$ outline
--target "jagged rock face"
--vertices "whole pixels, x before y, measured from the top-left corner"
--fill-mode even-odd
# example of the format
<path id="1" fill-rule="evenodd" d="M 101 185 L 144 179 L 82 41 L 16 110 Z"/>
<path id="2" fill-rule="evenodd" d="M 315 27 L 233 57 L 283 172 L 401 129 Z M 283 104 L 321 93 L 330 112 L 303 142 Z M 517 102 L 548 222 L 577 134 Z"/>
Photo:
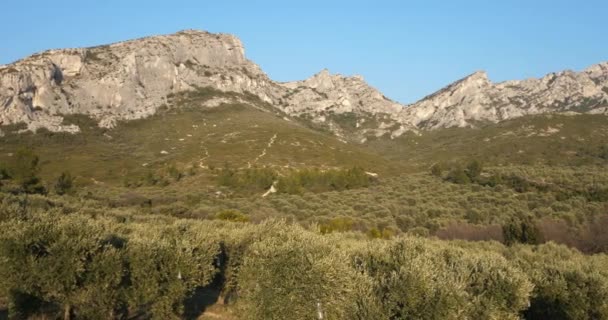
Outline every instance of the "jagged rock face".
<path id="1" fill-rule="evenodd" d="M 101 126 L 112 127 L 116 120 L 141 118 L 153 114 L 159 106 L 165 103 L 167 95 L 196 87 L 212 86 L 221 90 L 240 92 L 249 91 L 256 92 L 263 100 L 272 101 L 267 92 L 270 82 L 258 66 L 246 59 L 241 42 L 235 36 L 194 31 L 185 31 L 172 35 L 146 38 L 104 46 L 82 49 L 51 50 L 0 68 L 0 124 L 27 122 L 30 128 L 45 127 L 55 131 L 65 130 L 74 131 L 78 128 L 61 126 L 61 114 L 81 113 L 90 115 L 99 120 Z"/>
<path id="2" fill-rule="evenodd" d="M 379 113 L 394 114 L 399 112 L 403 106 L 387 98 L 377 90 L 369 86 L 361 76 L 346 77 L 339 75 L 331 75 L 327 69 L 306 80 L 286 83 L 282 85 L 290 89 L 285 105 L 284 110 L 290 113 L 317 113 L 323 111 L 327 112 L 331 111 L 336 113 L 357 112 Z"/>
<path id="3" fill-rule="evenodd" d="M 366 135 L 372 135 L 379 136 L 393 131 L 387 129 L 393 126 L 399 121 L 397 117 L 402 110 L 404 106 L 387 98 L 380 92 L 366 83 L 362 76 L 347 77 L 340 75 L 330 74 L 328 70 L 323 70 L 310 78 L 302 81 L 288 82 L 281 85 L 289 90 L 280 98 L 279 103 L 283 111 L 293 116 L 305 116 L 318 123 L 325 123 L 336 135 L 345 136 L 355 133 L 358 139 L 362 139 Z M 354 130 L 348 130 L 335 121 L 341 115 L 353 115 L 354 119 Z M 362 126 L 366 121 L 376 123 L 376 125 L 368 126 Z"/>
<path id="4" fill-rule="evenodd" d="M 490 81 L 485 72 L 477 72 L 463 79 L 458 81 L 439 91 L 404 109 L 402 119 L 409 121 L 417 127 L 430 129 L 456 126 L 460 127 L 469 126 L 478 121 L 486 121 L 497 122 L 526 115 L 559 112 L 608 113 L 608 63 L 593 66 L 582 72 L 578 73 L 567 71 L 550 74 L 540 79 L 531 79 L 519 81 L 510 81 L 494 84 Z"/>
<path id="5" fill-rule="evenodd" d="M 153 114 L 168 101 L 167 97 L 175 93 L 205 87 L 241 93 L 252 93 L 267 103 L 293 117 L 301 117 L 323 125 L 338 135 L 352 140 L 363 141 L 370 135 L 379 136 L 387 134 L 394 138 L 409 130 L 472 126 L 478 121 L 496 122 L 530 114 L 562 112 L 608 113 L 608 63 L 595 65 L 580 73 L 568 71 L 550 74 L 540 79 L 492 83 L 484 72 L 477 72 L 413 104 L 407 106 L 392 101 L 370 86 L 359 76 L 348 77 L 330 74 L 326 69 L 306 80 L 279 84 L 269 79 L 256 64 L 246 59 L 242 44 L 235 36 L 188 30 L 169 35 L 151 37 L 91 48 L 52 50 L 37 54 L 9 65 L 0 66 L 0 125 L 24 122 L 31 131 L 43 127 L 53 131 L 78 132 L 78 126 L 64 124 L 62 115 L 80 113 L 94 117 L 102 127 L 113 127 L 117 121 L 143 118 Z M 221 103 L 212 103 L 208 106 L 216 106 Z"/>

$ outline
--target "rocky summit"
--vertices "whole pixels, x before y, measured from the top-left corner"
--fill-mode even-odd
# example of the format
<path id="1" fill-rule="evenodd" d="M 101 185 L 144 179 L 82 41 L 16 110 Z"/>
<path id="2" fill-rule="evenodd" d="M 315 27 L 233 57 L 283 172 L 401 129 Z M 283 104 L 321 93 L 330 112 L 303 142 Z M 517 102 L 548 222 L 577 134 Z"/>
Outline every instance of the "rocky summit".
<path id="1" fill-rule="evenodd" d="M 0 125 L 23 123 L 32 131 L 43 128 L 53 131 L 79 132 L 80 127 L 63 122 L 63 114 L 85 114 L 96 120 L 101 127 L 112 128 L 117 121 L 145 118 L 169 103 L 169 97 L 178 93 L 207 87 L 226 92 L 233 92 L 257 96 L 260 101 L 291 117 L 308 121 L 328 128 L 337 135 L 364 141 L 366 136 L 398 136 L 409 130 L 415 130 L 473 126 L 481 122 L 496 122 L 532 114 L 551 113 L 587 113 L 608 114 L 608 63 L 597 64 L 581 72 L 564 71 L 547 75 L 543 78 L 492 83 L 484 72 L 476 72 L 411 105 L 404 105 L 391 100 L 365 82 L 362 76 L 347 77 L 324 70 L 306 80 L 283 83 L 273 81 L 253 62 L 247 59 L 241 41 L 233 35 L 187 30 L 170 35 L 156 36 L 89 48 L 49 50 L 0 67 Z M 235 95 L 206 102 L 209 108 L 239 97 Z"/>
<path id="2" fill-rule="evenodd" d="M 534 114 L 571 112 L 584 113 L 608 113 L 608 63 L 602 63 L 591 67 L 579 73 L 568 71 L 549 74 L 540 79 L 530 79 L 518 81 L 508 81 L 500 83 L 492 83 L 485 72 L 477 72 L 448 86 L 441 90 L 404 109 L 403 118 L 417 127 L 430 129 L 457 126 L 461 127 L 473 125 L 475 121 L 488 121 L 497 122 L 522 116 Z"/>

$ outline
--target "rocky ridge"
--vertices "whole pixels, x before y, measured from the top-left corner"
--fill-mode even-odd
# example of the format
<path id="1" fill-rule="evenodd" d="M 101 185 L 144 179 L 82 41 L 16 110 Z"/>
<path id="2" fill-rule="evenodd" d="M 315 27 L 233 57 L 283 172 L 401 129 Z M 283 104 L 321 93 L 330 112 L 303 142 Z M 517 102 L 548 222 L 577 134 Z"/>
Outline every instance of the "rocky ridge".
<path id="1" fill-rule="evenodd" d="M 476 72 L 411 105 L 403 105 L 387 98 L 377 90 L 367 84 L 361 76 L 348 77 L 331 74 L 326 69 L 306 80 L 284 83 L 274 82 L 254 63 L 246 58 L 243 46 L 239 39 L 231 35 L 188 30 L 169 35 L 150 37 L 90 48 L 51 50 L 34 55 L 9 65 L 0 66 L 0 125 L 25 122 L 30 130 L 45 128 L 54 131 L 78 132 L 79 128 L 63 122 L 63 114 L 85 114 L 95 118 L 101 127 L 113 127 L 117 121 L 145 118 L 170 102 L 168 98 L 176 93 L 210 87 L 217 90 L 255 95 L 262 101 L 290 116 L 327 127 L 337 135 L 364 142 L 366 137 L 388 135 L 395 137 L 409 130 L 473 126 L 479 122 L 497 122 L 530 114 L 574 112 L 608 114 L 608 63 L 595 65 L 581 72 L 566 71 L 550 74 L 540 79 L 492 83 L 484 72 Z M 209 107 L 218 106 L 217 100 L 209 102 Z"/>
<path id="2" fill-rule="evenodd" d="M 539 79 L 532 79 L 494 83 L 489 80 L 485 72 L 477 72 L 465 78 L 460 80 L 404 109 L 402 118 L 418 128 L 432 129 L 446 127 L 462 127 L 474 125 L 478 121 L 497 122 L 527 115 L 550 113 L 565 113 L 569 112 L 586 113 L 608 114 L 608 63 L 603 63 L 592 66 L 581 72 L 565 71 L 549 74 Z"/>

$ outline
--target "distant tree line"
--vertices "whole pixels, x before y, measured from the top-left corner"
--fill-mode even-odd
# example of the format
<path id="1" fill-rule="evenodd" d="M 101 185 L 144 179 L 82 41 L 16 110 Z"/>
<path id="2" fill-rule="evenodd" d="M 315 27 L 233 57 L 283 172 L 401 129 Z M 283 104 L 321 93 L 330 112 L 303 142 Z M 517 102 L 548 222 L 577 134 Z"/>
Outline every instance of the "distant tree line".
<path id="1" fill-rule="evenodd" d="M 218 184 L 222 186 L 229 187 L 234 190 L 247 193 L 257 193 L 267 191 L 274 183 L 278 193 L 296 194 L 300 194 L 304 192 L 316 192 L 339 191 L 367 187 L 373 184 L 376 179 L 372 176 L 366 173 L 364 169 L 358 167 L 334 169 L 305 168 L 289 170 L 281 172 L 268 168 L 232 169 L 227 164 L 224 168 L 220 169 L 217 175 Z"/>

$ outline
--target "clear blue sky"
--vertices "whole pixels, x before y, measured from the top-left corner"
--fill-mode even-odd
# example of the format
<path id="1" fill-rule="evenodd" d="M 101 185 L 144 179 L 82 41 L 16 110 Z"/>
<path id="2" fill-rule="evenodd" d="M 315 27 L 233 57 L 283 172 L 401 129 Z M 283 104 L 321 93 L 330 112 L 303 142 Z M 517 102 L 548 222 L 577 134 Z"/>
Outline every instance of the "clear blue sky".
<path id="1" fill-rule="evenodd" d="M 490 0 L 428 1 L 315 1 L 245 1 L 197 0 L 181 1 L 103 0 L 95 1 L 47 0 L 3 1 L 0 23 L 0 64 L 8 63 L 35 52 L 53 48 L 90 46 L 156 34 L 172 33 L 184 29 L 197 29 L 235 34 L 245 43 L 247 56 L 258 64 L 275 80 L 284 81 L 306 78 L 326 67 L 334 73 L 363 75 L 367 81 L 390 97 L 404 103 L 412 102 L 463 76 L 478 70 L 486 70 L 493 81 L 538 77 L 550 72 L 565 69 L 580 70 L 592 64 L 608 60 L 608 0 L 518 0 L 496 1 Z"/>

